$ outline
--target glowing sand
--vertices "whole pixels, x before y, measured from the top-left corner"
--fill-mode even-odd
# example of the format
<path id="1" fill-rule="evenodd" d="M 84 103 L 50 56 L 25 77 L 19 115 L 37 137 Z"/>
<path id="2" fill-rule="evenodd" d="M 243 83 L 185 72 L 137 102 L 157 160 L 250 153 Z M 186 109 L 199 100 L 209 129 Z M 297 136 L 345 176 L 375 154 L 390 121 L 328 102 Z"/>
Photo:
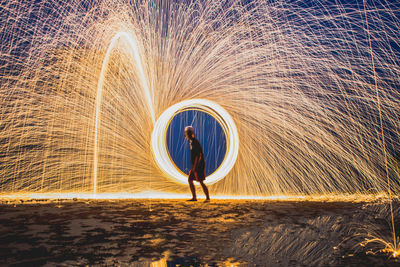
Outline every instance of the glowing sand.
<path id="1" fill-rule="evenodd" d="M 60 265 L 108 265 L 151 266 L 148 261 L 160 263 L 162 258 L 170 262 L 183 257 L 197 256 L 202 265 L 226 266 L 222 264 L 211 264 L 215 261 L 222 261 L 229 257 L 234 262 L 244 262 L 239 265 L 264 266 L 266 262 L 278 262 L 272 266 L 304 265 L 309 266 L 347 266 L 356 264 L 360 266 L 390 266 L 398 264 L 397 260 L 379 255 L 364 254 L 366 250 L 373 248 L 372 243 L 360 248 L 357 244 L 364 238 L 353 235 L 359 232 L 353 226 L 361 224 L 376 227 L 384 234 L 390 234 L 389 225 L 378 221 L 387 219 L 386 203 L 376 202 L 357 203 L 332 201 L 322 202 L 316 201 L 254 200 L 214 200 L 209 203 L 195 203 L 182 200 L 152 200 L 151 211 L 147 200 L 129 199 L 121 200 L 87 199 L 83 200 L 61 199 L 37 200 L 21 199 L 1 203 L 0 246 L 14 251 L 0 258 L 0 265 L 22 264 L 31 266 L 36 265 Z M 176 260 L 172 265 L 191 266 Z M 37 250 L 44 245 L 49 249 Z M 168 252 L 168 259 L 161 257 Z M 399 203 L 395 201 L 395 207 L 399 208 Z"/>

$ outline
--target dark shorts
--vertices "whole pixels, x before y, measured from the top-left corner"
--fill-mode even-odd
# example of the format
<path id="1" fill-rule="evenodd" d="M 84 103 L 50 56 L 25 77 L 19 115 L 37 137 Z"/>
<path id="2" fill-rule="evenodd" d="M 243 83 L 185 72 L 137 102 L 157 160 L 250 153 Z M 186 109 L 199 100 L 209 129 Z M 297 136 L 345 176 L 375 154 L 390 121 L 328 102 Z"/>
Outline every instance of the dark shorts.
<path id="1" fill-rule="evenodd" d="M 205 176 L 205 170 L 201 171 L 197 171 L 193 172 L 191 169 L 189 172 L 188 180 L 191 181 L 204 181 L 206 177 Z M 197 175 L 197 180 L 196 177 L 195 172 Z"/>

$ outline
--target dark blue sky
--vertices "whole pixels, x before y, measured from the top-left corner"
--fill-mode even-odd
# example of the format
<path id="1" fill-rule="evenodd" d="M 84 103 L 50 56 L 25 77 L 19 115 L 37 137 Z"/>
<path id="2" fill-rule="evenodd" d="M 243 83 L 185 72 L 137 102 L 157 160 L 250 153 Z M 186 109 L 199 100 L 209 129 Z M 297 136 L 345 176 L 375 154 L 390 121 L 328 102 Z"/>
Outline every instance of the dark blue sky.
<path id="1" fill-rule="evenodd" d="M 219 166 L 221 164 L 226 152 L 226 142 L 225 135 L 220 125 L 212 116 L 200 111 L 190 110 L 178 114 L 173 118 L 167 131 L 167 144 L 170 155 L 177 167 L 187 174 L 191 167 L 189 142 L 184 138 L 184 128 L 190 125 L 194 127 L 196 137 L 201 143 L 205 155 L 206 165 L 206 175 L 213 173 Z"/>

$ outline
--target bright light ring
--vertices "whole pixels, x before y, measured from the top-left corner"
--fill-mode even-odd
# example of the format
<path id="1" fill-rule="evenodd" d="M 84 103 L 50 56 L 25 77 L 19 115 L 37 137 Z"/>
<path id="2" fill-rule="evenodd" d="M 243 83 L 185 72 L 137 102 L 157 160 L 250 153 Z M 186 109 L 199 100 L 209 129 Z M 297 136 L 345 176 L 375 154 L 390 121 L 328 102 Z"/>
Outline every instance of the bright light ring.
<path id="1" fill-rule="evenodd" d="M 213 184 L 225 177 L 233 167 L 237 159 L 239 147 L 239 139 L 236 126 L 233 120 L 227 111 L 217 104 L 211 101 L 203 99 L 190 99 L 178 103 L 170 107 L 162 113 L 155 124 L 151 139 L 151 143 L 155 161 L 164 174 L 171 179 L 179 183 L 188 184 L 188 176 L 180 170 L 173 162 L 168 151 L 166 140 L 167 130 L 171 121 L 175 115 L 188 110 L 196 110 L 204 112 L 212 116 L 221 126 L 225 134 L 226 142 L 226 151 L 225 156 L 220 166 L 210 175 L 206 177 L 205 184 Z"/>

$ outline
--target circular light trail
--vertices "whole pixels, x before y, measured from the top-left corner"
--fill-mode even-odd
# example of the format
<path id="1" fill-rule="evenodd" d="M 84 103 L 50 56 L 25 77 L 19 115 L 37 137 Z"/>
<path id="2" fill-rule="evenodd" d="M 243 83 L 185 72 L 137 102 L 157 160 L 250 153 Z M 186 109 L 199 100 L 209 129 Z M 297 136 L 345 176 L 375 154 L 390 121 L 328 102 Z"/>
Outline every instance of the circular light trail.
<path id="1" fill-rule="evenodd" d="M 239 147 L 239 139 L 236 126 L 233 120 L 227 111 L 217 104 L 209 100 L 201 99 L 190 99 L 178 103 L 170 107 L 162 113 L 155 124 L 151 139 L 151 143 L 155 161 L 164 174 L 171 179 L 179 183 L 188 184 L 188 180 L 187 175 L 180 170 L 173 162 L 168 151 L 166 137 L 168 127 L 175 115 L 188 110 L 196 110 L 204 112 L 212 116 L 221 126 L 225 134 L 226 140 L 226 151 L 225 156 L 221 164 L 217 169 L 217 170 L 207 177 L 205 181 L 206 184 L 213 184 L 225 177 L 233 167 L 237 159 Z"/>

